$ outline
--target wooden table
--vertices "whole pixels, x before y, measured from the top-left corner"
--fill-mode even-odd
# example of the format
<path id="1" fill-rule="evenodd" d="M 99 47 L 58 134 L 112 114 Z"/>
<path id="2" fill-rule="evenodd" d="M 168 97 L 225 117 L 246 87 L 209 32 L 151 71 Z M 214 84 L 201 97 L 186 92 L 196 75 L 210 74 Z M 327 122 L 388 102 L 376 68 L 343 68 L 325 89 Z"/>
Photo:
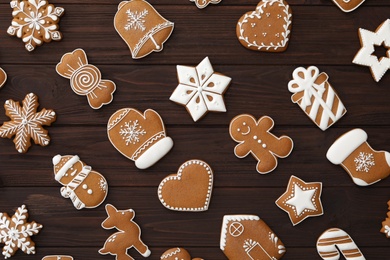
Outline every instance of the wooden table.
<path id="1" fill-rule="evenodd" d="M 175 23 L 175 30 L 161 53 L 155 53 L 141 60 L 133 60 L 127 47 L 114 29 L 113 20 L 119 1 L 103 0 L 52 0 L 51 3 L 65 8 L 65 15 L 59 25 L 64 37 L 62 41 L 45 44 L 32 53 L 26 51 L 21 40 L 7 35 L 6 31 L 12 18 L 9 3 L 0 3 L 0 65 L 9 74 L 8 82 L 0 92 L 0 104 L 9 99 L 21 101 L 27 93 L 34 92 L 39 96 L 40 108 L 53 108 L 58 114 L 58 120 L 48 129 L 53 142 L 46 148 L 35 145 L 25 154 L 18 154 L 11 140 L 0 139 L 0 211 L 12 214 L 19 205 L 26 204 L 30 212 L 30 218 L 44 225 L 42 232 L 33 238 L 37 245 L 37 256 L 27 256 L 19 251 L 13 259 L 39 259 L 48 254 L 71 254 L 76 259 L 115 259 L 96 253 L 113 231 L 103 230 L 100 226 L 106 215 L 103 205 L 95 209 L 77 211 L 69 200 L 60 196 L 60 184 L 55 181 L 51 158 L 57 154 L 76 154 L 94 169 L 104 174 L 109 184 L 109 193 L 106 201 L 121 209 L 133 208 L 137 213 L 135 221 L 141 226 L 143 239 L 152 249 L 151 259 L 158 259 L 162 252 L 169 248 L 179 246 L 187 248 L 193 256 L 208 259 L 226 259 L 219 247 L 220 230 L 223 216 L 227 214 L 254 214 L 260 216 L 279 236 L 287 247 L 286 259 L 319 259 L 315 245 L 318 237 L 326 228 L 339 227 L 350 233 L 368 260 L 387 259 L 390 254 L 389 240 L 379 230 L 387 212 L 390 183 L 388 179 L 367 188 L 357 187 L 342 168 L 331 164 L 325 157 L 326 151 L 338 136 L 353 128 L 362 128 L 369 134 L 369 143 L 378 150 L 390 150 L 390 72 L 377 84 L 372 78 L 368 68 L 355 65 L 351 62 L 359 47 L 358 28 L 374 30 L 390 16 L 390 4 L 389 0 L 369 0 L 353 13 L 343 13 L 329 0 L 289 0 L 293 13 L 293 27 L 290 45 L 285 53 L 272 54 L 249 51 L 240 45 L 235 34 L 236 23 L 243 13 L 255 8 L 257 0 L 240 1 L 226 0 L 200 11 L 188 0 L 149 0 L 162 15 Z M 131 107 L 141 110 L 152 108 L 160 113 L 165 122 L 168 134 L 176 142 L 172 151 L 154 166 L 146 170 L 137 170 L 134 163 L 117 152 L 107 138 L 106 125 L 109 118 L 117 109 Z M 280 160 L 278 168 L 270 174 L 260 176 L 255 169 L 256 161 L 250 156 L 244 159 L 237 159 L 232 151 L 236 144 L 229 136 L 228 128 L 231 118 L 242 113 L 249 113 L 257 117 L 269 114 L 276 122 L 274 134 L 291 136 L 296 146 L 288 158 Z M 211 113 L 195 124 L 185 109 L 168 99 L 177 85 L 176 65 L 197 65 L 205 56 L 209 56 L 215 70 L 231 77 L 233 81 L 225 96 L 228 113 Z M 332 83 L 349 111 L 336 125 L 324 132 L 318 129 L 295 103 L 291 102 L 287 84 L 295 67 L 315 65 L 328 74 Z M 157 197 L 157 186 L 164 177 L 175 172 L 184 161 L 196 158 L 204 160 L 213 167 L 215 179 L 213 195 L 209 210 L 202 213 L 186 213 L 169 211 L 162 206 Z M 117 85 L 113 103 L 97 111 L 90 108 L 85 98 L 74 94 L 68 81 L 56 74 L 55 67 L 62 55 L 80 47 L 87 52 L 90 63 L 99 66 L 104 78 L 113 80 Z M 285 191 L 290 175 L 295 175 L 308 182 L 321 181 L 323 186 L 322 200 L 325 214 L 321 217 L 309 218 L 293 228 L 287 214 L 275 206 L 275 200 Z M 133 248 L 129 253 L 136 259 L 143 259 Z M 9 121 L 1 107 L 0 122 Z"/>

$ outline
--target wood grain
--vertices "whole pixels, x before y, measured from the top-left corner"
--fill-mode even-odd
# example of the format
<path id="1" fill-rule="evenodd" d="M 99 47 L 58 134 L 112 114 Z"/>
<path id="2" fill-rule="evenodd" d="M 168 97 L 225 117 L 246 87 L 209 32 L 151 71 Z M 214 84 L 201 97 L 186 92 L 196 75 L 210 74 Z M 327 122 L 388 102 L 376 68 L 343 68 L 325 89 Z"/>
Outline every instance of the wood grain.
<path id="1" fill-rule="evenodd" d="M 373 30 L 389 16 L 390 0 L 368 0 L 357 10 L 346 15 L 329 0 L 289 0 L 293 13 L 293 25 L 291 41 L 286 52 L 273 54 L 249 51 L 242 47 L 235 36 L 236 21 L 246 12 L 254 9 L 259 0 L 238 1 L 226 0 L 200 11 L 189 0 L 149 0 L 162 15 L 175 23 L 174 32 L 161 53 L 154 53 L 142 60 L 132 60 L 128 48 L 113 28 L 113 18 L 120 1 L 102 0 L 53 0 L 49 2 L 66 9 L 59 27 L 65 38 L 61 41 L 45 44 L 32 53 L 25 51 L 21 40 L 7 35 L 6 31 L 11 22 L 11 10 L 8 3 L 0 3 L 0 65 L 8 74 L 8 82 L 0 92 L 0 104 L 9 99 L 21 101 L 27 93 L 34 92 L 39 96 L 40 108 L 51 108 L 57 112 L 58 120 L 48 128 L 52 141 L 48 147 L 32 146 L 27 154 L 19 155 L 10 139 L 0 139 L 0 212 L 12 213 L 19 205 L 26 204 L 30 212 L 30 218 L 44 225 L 42 232 L 33 238 L 37 245 L 37 256 L 28 256 L 18 252 L 12 259 L 39 259 L 48 254 L 70 254 L 77 260 L 114 259 L 97 253 L 108 236 L 115 232 L 102 229 L 99 224 L 107 217 L 103 205 L 95 209 L 77 211 L 69 200 L 60 196 L 60 184 L 53 179 L 52 157 L 57 154 L 75 154 L 105 176 L 109 184 L 109 192 L 106 201 L 121 209 L 133 208 L 137 214 L 135 220 L 141 227 L 143 240 L 151 247 L 152 255 L 149 259 L 156 260 L 168 248 L 179 246 L 187 248 L 194 257 L 221 260 L 226 259 L 219 247 L 220 230 L 223 216 L 227 214 L 254 214 L 260 216 L 275 232 L 288 248 L 284 259 L 299 260 L 320 259 L 315 246 L 318 237 L 326 228 L 339 227 L 349 232 L 367 259 L 387 259 L 390 254 L 389 240 L 379 232 L 388 208 L 390 178 L 366 188 L 357 187 L 342 168 L 331 164 L 325 157 L 326 151 L 338 136 L 353 128 L 362 128 L 369 134 L 368 142 L 374 149 L 390 151 L 390 72 L 377 84 L 372 78 L 368 68 L 353 65 L 351 61 L 359 48 L 358 27 Z M 131 107 L 141 110 L 152 108 L 160 113 L 175 144 L 171 152 L 150 169 L 139 171 L 133 163 L 117 152 L 107 138 L 106 125 L 109 118 L 115 111 L 125 107 Z M 294 141 L 294 150 L 288 158 L 279 160 L 278 168 L 270 174 L 260 175 L 255 171 L 256 161 L 250 156 L 240 160 L 232 153 L 236 143 L 230 138 L 228 130 L 230 120 L 240 113 L 248 113 L 258 117 L 269 114 L 275 121 L 274 134 L 290 136 Z M 210 113 L 196 124 L 184 108 L 168 100 L 177 85 L 176 65 L 196 66 L 205 56 L 209 57 L 216 71 L 231 77 L 233 81 L 225 95 L 228 113 Z M 315 65 L 328 74 L 330 83 L 337 91 L 349 112 L 326 132 L 320 131 L 291 99 L 287 86 L 295 67 Z M 201 213 L 172 212 L 163 207 L 157 198 L 157 186 L 164 177 L 175 172 L 184 161 L 195 158 L 205 160 L 214 170 L 214 189 L 209 211 Z M 97 111 L 90 108 L 85 97 L 77 96 L 70 88 L 69 81 L 56 73 L 55 67 L 63 54 L 81 47 L 86 51 L 90 63 L 98 66 L 104 79 L 113 80 L 117 85 L 113 103 Z M 325 214 L 321 217 L 309 218 L 293 228 L 287 214 L 275 206 L 275 200 L 285 191 L 290 175 L 295 175 L 308 182 L 321 181 L 323 186 L 322 200 Z M 9 121 L 0 106 L 0 122 Z M 144 259 L 133 249 L 128 252 L 136 259 Z"/>

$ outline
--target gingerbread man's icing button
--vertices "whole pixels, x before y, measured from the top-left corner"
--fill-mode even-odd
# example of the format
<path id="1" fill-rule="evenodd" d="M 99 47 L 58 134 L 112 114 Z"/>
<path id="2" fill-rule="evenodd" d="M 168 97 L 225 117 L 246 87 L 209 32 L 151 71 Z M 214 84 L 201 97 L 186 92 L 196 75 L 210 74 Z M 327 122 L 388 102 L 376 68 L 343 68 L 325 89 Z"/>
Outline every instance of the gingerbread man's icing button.
<path id="1" fill-rule="evenodd" d="M 277 137 L 270 132 L 274 125 L 274 121 L 269 116 L 264 116 L 257 121 L 252 115 L 243 114 L 235 117 L 230 124 L 230 135 L 234 141 L 239 143 L 234 150 L 235 155 L 239 158 L 243 158 L 250 154 L 258 161 L 257 167 L 256 168 L 259 173 L 264 174 L 271 172 L 277 167 L 277 158 L 285 158 L 290 154 L 293 148 L 293 142 L 290 137 L 286 136 Z"/>

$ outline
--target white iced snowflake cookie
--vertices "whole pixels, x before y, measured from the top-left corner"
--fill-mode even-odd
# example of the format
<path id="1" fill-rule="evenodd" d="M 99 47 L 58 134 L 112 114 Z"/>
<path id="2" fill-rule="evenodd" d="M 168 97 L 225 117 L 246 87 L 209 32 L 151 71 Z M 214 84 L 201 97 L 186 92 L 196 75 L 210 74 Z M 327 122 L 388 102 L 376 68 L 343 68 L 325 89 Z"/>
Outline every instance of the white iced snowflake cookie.
<path id="1" fill-rule="evenodd" d="M 362 46 L 354 58 L 353 63 L 364 66 L 369 66 L 373 77 L 376 82 L 379 82 L 384 75 L 390 68 L 390 19 L 388 19 L 378 27 L 375 32 L 370 31 L 365 29 L 359 28 L 359 33 L 360 41 Z M 382 46 L 388 49 L 385 57 L 377 57 L 374 52 L 375 52 L 375 46 Z"/>
<path id="2" fill-rule="evenodd" d="M 261 0 L 257 6 L 255 11 L 248 12 L 241 17 L 238 22 L 236 28 L 236 34 L 240 43 L 247 49 L 258 51 L 273 52 L 282 52 L 287 49 L 292 27 L 292 14 L 291 9 L 287 2 L 283 0 Z"/>
<path id="3" fill-rule="evenodd" d="M 217 112 L 226 112 L 226 108 L 224 102 L 223 95 L 227 89 L 231 81 L 231 78 L 215 72 L 207 56 L 202 62 L 195 67 L 193 67 L 178 65 L 177 70 L 179 84 L 172 94 L 170 100 L 186 107 L 192 118 L 195 122 L 204 116 L 208 111 Z"/>
<path id="4" fill-rule="evenodd" d="M 72 202 L 75 208 L 79 210 L 85 208 L 95 208 L 103 203 L 108 193 L 108 185 L 106 179 L 98 172 L 92 170 L 91 166 L 86 165 L 76 154 L 75 156 L 69 155 L 62 156 L 60 155 L 53 156 L 54 176 L 55 180 L 64 186 L 61 189 L 61 195 L 65 198 L 69 198 Z"/>
<path id="5" fill-rule="evenodd" d="M 144 57 L 153 52 L 159 52 L 163 49 L 163 45 L 169 38 L 174 28 L 174 24 L 163 17 L 146 1 L 142 0 L 131 0 L 129 1 L 123 1 L 119 3 L 117 12 L 114 19 L 114 25 L 116 30 L 129 47 L 133 59 L 139 59 Z"/>
<path id="6" fill-rule="evenodd" d="M 49 4 L 47 0 L 11 0 L 10 5 L 13 10 L 12 14 L 13 18 L 11 26 L 8 28 L 7 33 L 22 39 L 25 44 L 25 48 L 29 51 L 33 51 L 36 47 L 41 45 L 45 42 L 58 41 L 62 39 L 62 35 L 60 31 L 58 31 L 60 18 L 64 13 L 64 8 L 60 7 L 56 7 L 51 4 Z"/>
<path id="7" fill-rule="evenodd" d="M 191 2 L 195 2 L 196 6 L 200 9 L 202 9 L 206 7 L 210 4 L 217 4 L 221 2 L 223 0 L 190 0 Z"/>
<path id="8" fill-rule="evenodd" d="M 107 131 L 109 139 L 113 146 L 123 155 L 131 160 L 135 161 L 136 168 L 145 169 L 153 165 L 168 153 L 173 146 L 173 140 L 166 135 L 164 124 L 160 116 L 156 111 L 149 109 L 142 113 L 132 108 L 125 108 L 119 110 L 112 115 L 108 122 Z"/>
<path id="9" fill-rule="evenodd" d="M 27 222 L 28 216 L 28 211 L 25 205 L 20 206 L 13 216 L 9 217 L 7 213 L 0 213 L 0 243 L 5 244 L 3 248 L 2 254 L 6 260 L 11 257 L 20 249 L 26 254 L 35 254 L 35 244 L 30 237 L 33 235 L 37 235 L 43 227 L 42 225 L 35 222 Z"/>
<path id="10" fill-rule="evenodd" d="M 346 133 L 336 140 L 329 149 L 326 155 L 329 161 L 337 165 L 341 165 L 349 174 L 356 185 L 365 186 L 373 184 L 389 176 L 390 174 L 390 153 L 385 151 L 375 151 L 367 142 L 367 133 L 361 129 L 355 129 Z"/>

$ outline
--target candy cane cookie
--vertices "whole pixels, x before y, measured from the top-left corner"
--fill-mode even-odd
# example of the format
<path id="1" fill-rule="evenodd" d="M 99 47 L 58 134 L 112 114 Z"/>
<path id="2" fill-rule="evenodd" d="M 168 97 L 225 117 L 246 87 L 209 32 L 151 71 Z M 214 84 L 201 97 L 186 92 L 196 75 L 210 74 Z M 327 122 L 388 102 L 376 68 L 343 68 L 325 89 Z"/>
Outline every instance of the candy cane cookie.
<path id="1" fill-rule="evenodd" d="M 355 243 L 349 235 L 344 231 L 338 228 L 332 228 L 327 230 L 318 238 L 317 243 L 317 250 L 322 259 L 329 260 L 336 260 L 340 259 L 340 255 L 339 250 L 342 254 L 346 260 L 365 260 L 365 258 Z"/>

